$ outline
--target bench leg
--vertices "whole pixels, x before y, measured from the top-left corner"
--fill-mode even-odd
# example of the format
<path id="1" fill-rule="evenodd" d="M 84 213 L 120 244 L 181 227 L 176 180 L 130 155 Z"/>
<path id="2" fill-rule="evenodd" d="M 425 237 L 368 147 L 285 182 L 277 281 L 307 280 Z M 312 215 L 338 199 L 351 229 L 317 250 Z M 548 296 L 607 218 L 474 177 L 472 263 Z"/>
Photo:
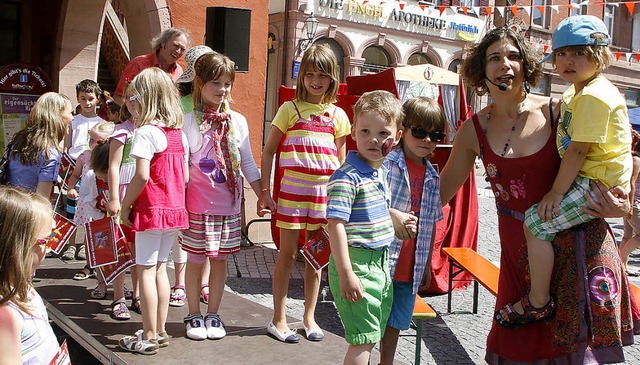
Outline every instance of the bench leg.
<path id="1" fill-rule="evenodd" d="M 449 276 L 448 283 L 447 304 L 447 313 L 451 313 L 452 292 L 453 274 L 453 266 L 454 268 L 453 262 L 450 258 L 449 260 Z"/>
<path id="2" fill-rule="evenodd" d="M 479 290 L 478 285 L 478 281 L 476 280 L 474 280 L 474 286 L 473 305 L 473 314 L 477 314 L 478 304 L 478 294 Z"/>
<path id="3" fill-rule="evenodd" d="M 421 349 L 422 331 L 423 319 L 418 318 L 415 322 L 416 324 L 416 337 L 415 358 L 415 362 L 414 360 L 415 365 L 420 365 L 421 355 Z"/>

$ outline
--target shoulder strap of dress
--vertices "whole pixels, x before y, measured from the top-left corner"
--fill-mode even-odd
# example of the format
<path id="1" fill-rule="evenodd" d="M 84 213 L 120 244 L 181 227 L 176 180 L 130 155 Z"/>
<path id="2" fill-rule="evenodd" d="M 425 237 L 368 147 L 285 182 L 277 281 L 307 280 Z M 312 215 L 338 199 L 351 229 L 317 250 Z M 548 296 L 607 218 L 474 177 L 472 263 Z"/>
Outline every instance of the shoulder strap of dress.
<path id="1" fill-rule="evenodd" d="M 291 101 L 291 102 L 293 105 L 297 113 L 299 118 L 302 118 L 299 110 L 294 100 Z"/>

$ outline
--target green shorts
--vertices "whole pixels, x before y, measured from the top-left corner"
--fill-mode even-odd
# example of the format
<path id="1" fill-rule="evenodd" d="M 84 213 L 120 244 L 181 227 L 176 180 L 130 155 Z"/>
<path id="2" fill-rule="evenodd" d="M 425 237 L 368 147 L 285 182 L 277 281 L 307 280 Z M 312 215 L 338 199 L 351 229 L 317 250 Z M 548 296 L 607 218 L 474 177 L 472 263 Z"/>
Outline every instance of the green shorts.
<path id="1" fill-rule="evenodd" d="M 334 301 L 344 326 L 346 341 L 352 345 L 374 344 L 380 341 L 384 334 L 387 322 L 391 309 L 393 297 L 392 286 L 388 264 L 388 249 L 380 251 L 349 247 L 350 259 L 354 273 L 359 277 L 364 291 L 363 299 L 358 302 L 349 302 L 343 299 L 341 295 L 339 277 L 332 254 L 329 264 L 329 282 Z"/>
<path id="2" fill-rule="evenodd" d="M 589 205 L 586 199 L 586 194 L 590 194 L 592 198 L 597 200 L 593 194 L 590 185 L 591 180 L 584 177 L 577 177 L 562 200 L 559 205 L 560 212 L 550 221 L 543 222 L 538 214 L 538 204 L 533 205 L 525 213 L 525 219 L 524 223 L 534 236 L 545 241 L 552 241 L 557 233 L 587 222 L 593 219 L 594 217 L 581 210 L 581 206 Z"/>

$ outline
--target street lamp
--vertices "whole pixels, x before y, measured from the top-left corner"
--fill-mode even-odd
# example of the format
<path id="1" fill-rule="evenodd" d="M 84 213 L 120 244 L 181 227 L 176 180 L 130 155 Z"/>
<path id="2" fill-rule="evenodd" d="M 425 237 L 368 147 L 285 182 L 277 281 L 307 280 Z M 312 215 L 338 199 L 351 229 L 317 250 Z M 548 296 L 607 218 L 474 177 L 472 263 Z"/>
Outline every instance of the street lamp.
<path id="1" fill-rule="evenodd" d="M 305 20 L 302 28 L 305 38 L 301 39 L 298 44 L 298 51 L 301 55 L 311 44 L 316 34 L 319 22 L 314 16 L 312 12 L 309 17 Z"/>

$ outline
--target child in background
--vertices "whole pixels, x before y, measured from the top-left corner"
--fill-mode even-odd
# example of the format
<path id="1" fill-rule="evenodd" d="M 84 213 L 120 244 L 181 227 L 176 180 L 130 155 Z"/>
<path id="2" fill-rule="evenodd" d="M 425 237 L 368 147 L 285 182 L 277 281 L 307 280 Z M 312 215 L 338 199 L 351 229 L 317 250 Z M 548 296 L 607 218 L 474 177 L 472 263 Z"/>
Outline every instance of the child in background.
<path id="1" fill-rule="evenodd" d="M 135 105 L 135 100 L 130 98 L 135 94 L 128 92 L 128 88 L 125 88 L 125 105 L 119 107 L 115 102 L 110 105 L 110 111 L 114 107 L 119 108 L 119 123 L 115 125 L 115 129 L 109 140 L 109 173 L 108 177 L 109 195 L 109 201 L 107 205 L 107 214 L 110 216 L 117 216 L 120 212 L 122 199 L 126 193 L 127 188 L 132 179 L 135 174 L 136 167 L 136 163 L 134 158 L 130 156 L 131 147 L 135 126 L 132 120 L 131 113 L 134 109 Z M 137 270 L 134 265 L 130 270 L 133 289 L 131 307 L 138 314 L 142 314 Z M 135 257 L 135 234 L 128 226 L 122 225 L 122 229 L 125 236 L 130 245 L 131 252 Z"/>
<path id="2" fill-rule="evenodd" d="M 60 346 L 50 324 L 46 307 L 41 297 L 34 288 L 32 282 L 36 269 L 42 262 L 51 243 L 53 228 L 55 224 L 52 218 L 53 213 L 49 199 L 36 193 L 14 187 L 0 186 L 0 232 L 2 239 L 0 243 L 0 273 L 0 364 L 49 364 L 60 353 Z M 67 110 L 71 115 L 71 104 Z"/>
<path id="3" fill-rule="evenodd" d="M 557 233 L 595 218 L 582 210 L 581 206 L 587 206 L 586 194 L 592 194 L 590 185 L 593 180 L 599 180 L 610 189 L 618 185 L 629 192 L 632 167 L 630 149 L 631 137 L 625 100 L 616 87 L 600 73 L 614 60 L 608 46 L 610 39 L 606 26 L 598 17 L 586 16 L 572 16 L 561 21 L 553 33 L 553 51 L 544 61 L 551 58 L 559 75 L 572 86 L 564 92 L 561 109 L 562 117 L 558 125 L 556 141 L 562 161 L 558 173 L 551 189 L 538 204 L 534 205 L 525 212 L 525 236 L 527 240 L 531 287 L 529 293 L 518 302 L 508 304 L 494 314 L 497 323 L 507 328 L 518 328 L 535 322 L 552 318 L 555 314 L 555 302 L 549 293 L 555 255 L 551 242 Z"/>
<path id="4" fill-rule="evenodd" d="M 258 203 L 258 215 L 263 216 L 268 212 L 276 213 L 276 226 L 280 228 L 280 249 L 273 275 L 274 316 L 267 328 L 268 332 L 282 342 L 297 343 L 300 338 L 288 326 L 285 312 L 290 273 L 298 251 L 298 244 L 301 233 L 306 230 L 306 237 L 310 238 L 325 225 L 326 185 L 330 176 L 344 159 L 345 151 L 345 137 L 351 132 L 347 114 L 340 108 L 334 105 L 339 85 L 339 72 L 335 56 L 328 46 L 314 45 L 306 51 L 301 62 L 295 100 L 282 104 L 273 120 L 271 129 L 262 153 L 262 190 Z M 303 322 L 306 338 L 313 341 L 322 341 L 324 334 L 314 319 L 321 273 L 306 262 L 304 283 L 305 291 L 305 306 Z M 284 171 L 280 186 L 277 208 L 270 194 L 270 181 L 274 155 L 283 136 L 286 136 L 279 159 L 280 166 Z"/>
<path id="5" fill-rule="evenodd" d="M 331 249 L 329 268 L 329 285 L 345 331 L 345 338 L 349 346 L 343 364 L 368 364 L 373 346 L 383 338 L 393 299 L 388 259 L 388 248 L 394 238 L 394 229 L 389 210 L 389 193 L 382 166 L 385 157 L 399 141 L 402 134 L 403 109 L 400 101 L 390 93 L 383 90 L 364 93 L 354 107 L 354 121 L 351 134 L 357 146 L 357 152 L 350 151 L 345 162 L 331 177 L 328 187 L 328 198 L 326 216 L 328 220 L 327 228 Z"/>
<path id="6" fill-rule="evenodd" d="M 31 109 L 25 128 L 17 132 L 9 144 L 10 151 L 7 163 L 7 184 L 36 192 L 49 199 L 51 195 L 53 185 L 57 180 L 61 157 L 61 143 L 69 131 L 69 126 L 73 118 L 71 113 L 72 106 L 68 98 L 62 94 L 52 92 L 48 92 L 39 97 Z"/>
<path id="7" fill-rule="evenodd" d="M 97 115 L 96 110 L 102 91 L 96 82 L 92 80 L 86 79 L 76 84 L 76 92 L 77 100 L 81 109 L 79 114 L 75 115 L 71 124 L 71 130 L 65 141 L 65 148 L 73 160 L 76 161 L 82 152 L 89 149 L 89 136 L 88 131 L 98 123 L 104 120 Z M 67 218 L 73 219 L 76 211 L 77 197 L 67 196 Z M 63 260 L 72 260 L 76 257 L 77 251 L 75 245 L 70 245 L 62 255 Z M 74 185 L 68 187 L 77 189 L 79 187 Z"/>
<path id="8" fill-rule="evenodd" d="M 189 313 L 185 320 L 187 337 L 195 340 L 220 339 L 226 335 L 224 325 L 218 313 L 227 277 L 227 258 L 240 250 L 241 230 L 241 209 L 243 185 L 242 172 L 257 195 L 260 195 L 261 184 L 260 174 L 252 155 L 247 121 L 241 114 L 225 108 L 225 101 L 231 101 L 231 91 L 235 77 L 235 64 L 227 57 L 217 53 L 208 53 L 200 56 L 194 83 L 194 111 L 185 115 L 184 130 L 190 145 L 190 180 L 187 190 L 187 209 L 189 213 L 189 228 L 181 234 L 181 245 L 188 253 L 186 284 Z M 206 316 L 202 316 L 198 299 L 201 281 L 200 274 L 206 259 L 210 262 L 211 269 L 209 278 L 210 294 Z"/>
<path id="9" fill-rule="evenodd" d="M 433 153 L 438 142 L 443 142 L 446 118 L 440 105 L 432 99 L 424 97 L 408 99 L 403 105 L 404 117 L 402 138 L 398 147 L 390 152 L 383 164 L 387 171 L 386 179 L 391 193 L 390 212 L 396 231 L 396 235 L 389 249 L 389 259 L 390 273 L 393 280 L 393 303 L 384 336 L 381 341 L 380 351 L 381 365 L 393 364 L 394 357 L 400 330 L 408 330 L 411 323 L 416 296 L 421 282 L 426 271 L 426 283 L 430 282 L 430 267 L 436 222 L 443 219 L 438 174 L 428 159 Z"/>
<path id="10" fill-rule="evenodd" d="M 100 219 L 106 217 L 106 208 L 108 201 L 108 186 L 109 156 L 109 143 L 108 138 L 99 141 L 97 145 L 92 151 L 90 162 L 91 169 L 86 172 L 81 184 L 81 201 L 87 209 L 89 220 Z M 129 320 L 131 317 L 125 301 L 126 297 L 131 294 L 126 292 L 124 285 L 125 277 L 125 273 L 123 272 L 113 279 L 114 299 L 111 304 L 111 318 L 117 320 Z M 105 299 L 107 288 L 104 277 L 101 270 L 97 270 L 98 285 L 91 293 L 91 298 L 96 299 Z"/>
<path id="11" fill-rule="evenodd" d="M 89 149 L 82 152 L 78 157 L 76 161 L 76 165 L 68 181 L 70 189 L 67 192 L 67 196 L 77 200 L 77 209 L 74 217 L 74 221 L 80 228 L 86 223 L 94 219 L 102 218 L 104 215 L 97 217 L 91 215 L 93 201 L 81 196 L 75 188 L 77 185 L 90 169 L 90 161 L 93 149 L 100 143 L 107 140 L 115 128 L 113 123 L 104 121 L 97 124 L 89 130 Z M 85 280 L 94 276 L 94 271 L 87 264 L 83 269 L 74 275 L 73 280 Z M 102 299 L 106 294 L 106 284 L 98 285 L 94 291 L 96 291 L 96 299 Z M 81 244 L 77 252 L 78 259 L 82 259 L 86 260 L 85 245 Z M 70 238 L 70 242 L 75 242 L 75 234 Z M 95 295 L 92 291 L 92 299 Z M 99 294 L 104 292 L 104 295 Z"/>
<path id="12" fill-rule="evenodd" d="M 105 120 L 108 120 L 113 121 L 110 119 L 109 112 L 109 104 L 115 103 L 109 92 L 103 89 L 99 96 L 99 102 L 100 100 L 98 111 L 97 113 L 99 117 Z"/>
<path id="13" fill-rule="evenodd" d="M 166 270 L 166 263 L 172 246 L 180 230 L 188 227 L 188 216 L 185 207 L 185 190 L 188 179 L 188 143 L 181 130 L 183 119 L 180 103 L 173 83 L 167 74 L 158 68 L 154 67 L 144 70 L 135 77 L 127 89 L 131 105 L 129 109 L 136 124 L 130 155 L 136 159 L 136 172 L 122 201 L 121 216 L 123 223 L 135 230 L 136 260 L 141 296 L 143 329 L 136 332 L 134 336 L 127 336 L 119 340 L 119 346 L 127 351 L 149 355 L 157 353 L 159 347 L 168 345 L 169 339 L 165 329 L 169 303 L 169 281 Z"/>

